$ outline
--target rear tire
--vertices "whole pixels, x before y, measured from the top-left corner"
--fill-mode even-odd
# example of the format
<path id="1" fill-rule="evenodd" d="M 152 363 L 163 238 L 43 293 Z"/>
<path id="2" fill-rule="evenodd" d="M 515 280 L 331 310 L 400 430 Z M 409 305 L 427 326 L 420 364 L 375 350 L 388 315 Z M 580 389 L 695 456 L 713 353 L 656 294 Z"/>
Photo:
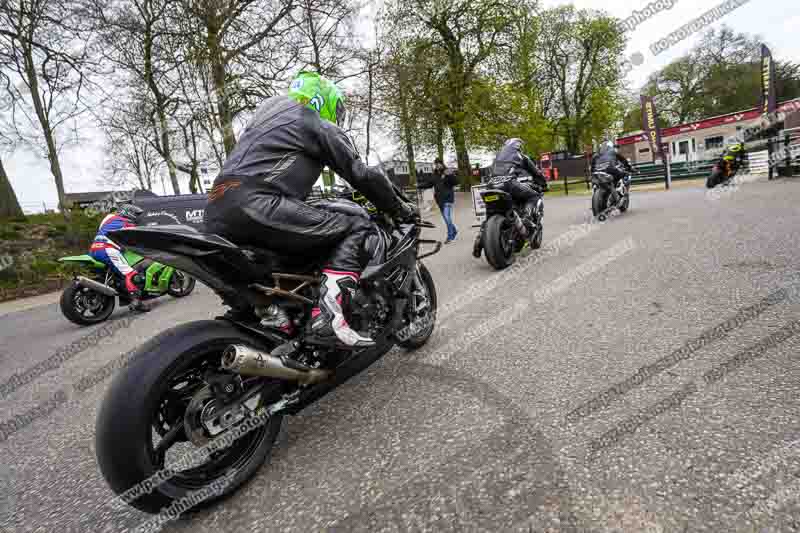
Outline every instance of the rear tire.
<path id="1" fill-rule="evenodd" d="M 592 206 L 593 216 L 600 217 L 607 207 L 609 192 L 602 188 L 599 188 L 594 191 L 592 198 Z"/>
<path id="2" fill-rule="evenodd" d="M 116 297 L 99 294 L 92 290 L 81 286 L 77 282 L 72 282 L 62 293 L 60 300 L 60 308 L 64 316 L 70 321 L 78 325 L 85 326 L 96 324 L 105 321 L 113 313 L 116 303 Z M 86 298 L 97 299 L 100 303 L 99 307 L 91 316 L 87 316 L 79 308 L 77 299 Z"/>
<path id="3" fill-rule="evenodd" d="M 172 297 L 181 298 L 187 296 L 193 292 L 196 282 L 195 278 L 184 273 L 176 270 L 172 275 L 169 283 L 168 292 Z"/>
<path id="4" fill-rule="evenodd" d="M 487 222 L 484 237 L 484 248 L 486 257 L 489 264 L 497 270 L 501 270 L 508 267 L 514 262 L 513 243 L 508 242 L 508 232 L 512 230 L 506 226 L 510 224 L 505 217 L 498 215 L 493 215 Z"/>
<path id="5" fill-rule="evenodd" d="M 99 410 L 96 423 L 96 450 L 98 463 L 102 474 L 114 492 L 119 496 L 161 470 L 154 454 L 153 427 L 157 419 L 154 415 L 170 390 L 170 380 L 200 364 L 200 360 L 211 360 L 228 345 L 235 342 L 243 342 L 257 347 L 263 344 L 226 322 L 205 320 L 184 324 L 163 332 L 137 349 L 129 360 L 130 364 L 118 373 L 110 385 Z M 265 424 L 240 437 L 230 447 L 244 447 L 240 455 L 232 458 L 226 473 L 233 471 L 233 476 L 222 491 L 199 503 L 195 508 L 205 507 L 232 494 L 254 476 L 263 463 L 268 460 L 283 418 L 276 414 Z M 137 498 L 131 498 L 130 505 L 145 512 L 157 513 L 163 508 L 222 477 L 208 478 L 202 483 L 173 476 Z M 193 458 L 198 447 L 187 444 Z M 179 472 L 191 479 L 192 469 Z"/>

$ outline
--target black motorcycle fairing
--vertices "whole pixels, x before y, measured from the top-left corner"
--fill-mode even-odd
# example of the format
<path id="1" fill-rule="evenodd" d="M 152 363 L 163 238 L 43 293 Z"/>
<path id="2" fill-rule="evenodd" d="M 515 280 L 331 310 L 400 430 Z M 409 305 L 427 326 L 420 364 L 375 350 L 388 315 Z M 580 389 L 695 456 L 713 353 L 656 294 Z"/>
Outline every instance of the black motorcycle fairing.
<path id="1" fill-rule="evenodd" d="M 611 174 L 604 172 L 593 172 L 592 175 L 592 183 L 601 186 L 613 186 L 614 178 Z"/>
<path id="2" fill-rule="evenodd" d="M 338 198 L 336 199 L 323 199 L 307 202 L 310 205 L 319 209 L 323 209 L 351 216 L 356 216 L 369 219 L 370 217 L 368 211 L 356 202 L 342 198 Z"/>
<path id="3" fill-rule="evenodd" d="M 362 273 L 361 279 L 365 281 L 369 281 L 385 277 L 396 268 L 400 266 L 411 268 L 415 265 L 417 258 L 417 239 L 419 231 L 415 225 L 402 225 L 399 229 L 401 236 L 399 240 L 389 251 L 385 262 L 375 265 L 368 266 Z"/>

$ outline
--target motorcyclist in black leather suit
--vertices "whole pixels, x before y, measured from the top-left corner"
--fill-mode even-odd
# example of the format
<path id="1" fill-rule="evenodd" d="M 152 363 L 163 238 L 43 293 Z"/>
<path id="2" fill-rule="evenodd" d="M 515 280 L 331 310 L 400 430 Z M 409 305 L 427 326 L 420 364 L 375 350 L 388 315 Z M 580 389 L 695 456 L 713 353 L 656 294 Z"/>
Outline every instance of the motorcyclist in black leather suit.
<path id="1" fill-rule="evenodd" d="M 601 144 L 598 152 L 593 157 L 591 161 L 591 172 L 602 171 L 611 175 L 615 178 L 614 185 L 616 186 L 619 180 L 626 180 L 626 185 L 629 185 L 629 174 L 623 172 L 620 167 L 624 168 L 630 173 L 634 170 L 629 161 L 617 151 L 616 145 L 610 141 L 606 141 Z"/>
<path id="2" fill-rule="evenodd" d="M 268 98 L 256 111 L 224 165 L 209 194 L 204 220 L 207 231 L 221 235 L 239 244 L 266 248 L 290 255 L 307 255 L 312 250 L 329 255 L 324 267 L 319 300 L 312 313 L 305 340 L 310 343 L 329 346 L 364 347 L 374 345 L 372 339 L 360 335 L 347 324 L 341 308 L 343 288 L 355 291 L 360 274 L 370 257 L 364 241 L 376 229 L 369 219 L 312 207 L 304 202 L 326 165 L 362 193 L 379 209 L 401 220 L 412 220 L 416 215 L 416 208 L 397 197 L 387 177 L 381 172 L 367 167 L 358 155 L 349 138 L 337 124 L 343 124 L 345 112 L 343 96 L 334 83 L 311 72 L 301 72 L 292 83 L 288 95 Z"/>
<path id="3" fill-rule="evenodd" d="M 536 188 L 546 191 L 548 187 L 546 179 L 532 159 L 522 152 L 523 142 L 520 138 L 511 138 L 506 141 L 496 156 L 492 165 L 490 182 L 497 178 L 513 177 L 511 179 L 498 184 L 497 188 L 510 194 L 515 203 L 522 206 L 526 214 L 524 221 L 528 230 L 533 234 L 539 215 L 536 207 L 542 194 Z M 483 226 L 474 240 L 473 256 L 479 258 L 482 252 L 482 240 Z M 518 182 L 519 177 L 531 176 L 534 186 Z"/>
<path id="4" fill-rule="evenodd" d="M 496 156 L 492 168 L 492 177 L 512 176 L 516 178 L 530 176 L 535 186 L 543 191 L 549 189 L 545 177 L 531 158 L 522 152 L 523 142 L 520 138 L 511 138 L 506 141 Z M 538 214 L 535 208 L 542 195 L 535 188 L 520 182 L 515 178 L 507 182 L 506 187 L 515 202 L 525 206 L 525 210 L 536 222 Z"/>

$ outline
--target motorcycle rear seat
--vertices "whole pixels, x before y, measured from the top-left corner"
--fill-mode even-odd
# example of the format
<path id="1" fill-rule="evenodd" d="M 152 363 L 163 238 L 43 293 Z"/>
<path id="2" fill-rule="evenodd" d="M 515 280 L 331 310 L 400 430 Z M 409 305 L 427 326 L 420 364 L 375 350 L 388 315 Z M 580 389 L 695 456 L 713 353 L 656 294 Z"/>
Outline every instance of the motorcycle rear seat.
<path id="1" fill-rule="evenodd" d="M 260 277 L 266 271 L 279 271 L 295 273 L 306 273 L 311 271 L 316 263 L 315 258 L 300 256 L 287 256 L 273 250 L 249 246 L 240 246 L 217 234 L 203 233 L 190 226 L 182 225 L 163 225 L 159 226 L 145 226 L 117 231 L 118 239 L 123 246 L 127 245 L 125 235 L 128 231 L 138 235 L 131 246 L 157 249 L 194 257 L 212 256 L 220 252 L 231 261 L 236 262 L 237 258 L 245 258 L 254 268 L 247 268 L 246 275 Z"/>

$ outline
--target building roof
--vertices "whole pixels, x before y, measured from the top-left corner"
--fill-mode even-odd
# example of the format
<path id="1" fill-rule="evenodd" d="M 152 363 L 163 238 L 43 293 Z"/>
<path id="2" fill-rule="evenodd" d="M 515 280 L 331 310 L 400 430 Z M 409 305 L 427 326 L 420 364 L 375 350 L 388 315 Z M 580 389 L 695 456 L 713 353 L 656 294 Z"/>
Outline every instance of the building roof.
<path id="1" fill-rule="evenodd" d="M 661 132 L 662 137 L 668 137 L 683 133 L 689 133 L 722 125 L 757 119 L 762 116 L 760 107 L 756 107 L 745 110 L 721 115 L 662 129 Z M 643 130 L 639 130 L 625 136 L 618 138 L 617 143 L 622 145 L 634 143 L 647 140 Z M 796 111 L 800 110 L 800 98 L 784 101 L 778 105 L 778 112 Z"/>

